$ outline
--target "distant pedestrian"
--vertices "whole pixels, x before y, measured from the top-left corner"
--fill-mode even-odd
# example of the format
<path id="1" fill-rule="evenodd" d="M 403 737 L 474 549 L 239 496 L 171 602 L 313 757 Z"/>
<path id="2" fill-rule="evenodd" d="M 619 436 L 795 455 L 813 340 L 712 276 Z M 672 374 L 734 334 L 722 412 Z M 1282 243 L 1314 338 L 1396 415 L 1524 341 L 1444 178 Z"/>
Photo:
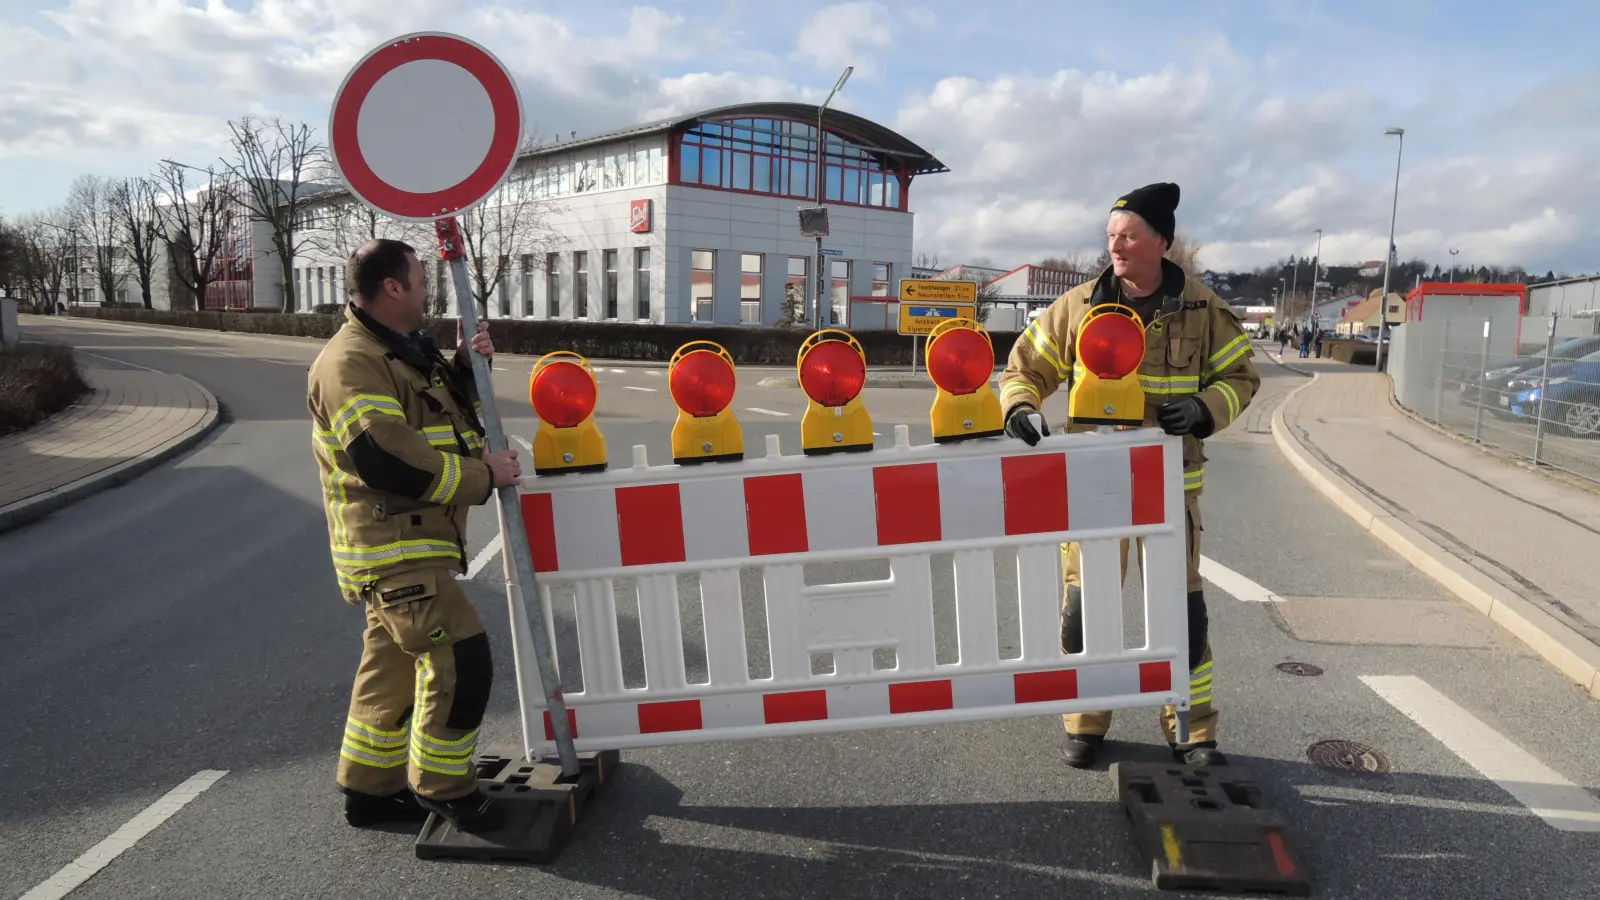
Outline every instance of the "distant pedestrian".
<path id="1" fill-rule="evenodd" d="M 1280 345 L 1279 357 L 1285 354 L 1290 340 L 1290 334 L 1288 329 L 1280 328 L 1277 335 L 1278 341 Z"/>
<path id="2" fill-rule="evenodd" d="M 1325 329 L 1319 328 L 1316 331 L 1314 340 L 1315 348 L 1315 354 L 1317 358 L 1321 358 L 1322 346 L 1325 334 Z"/>
<path id="3" fill-rule="evenodd" d="M 1300 359 L 1309 357 L 1312 337 L 1309 327 L 1299 331 L 1299 338 L 1298 342 Z"/>

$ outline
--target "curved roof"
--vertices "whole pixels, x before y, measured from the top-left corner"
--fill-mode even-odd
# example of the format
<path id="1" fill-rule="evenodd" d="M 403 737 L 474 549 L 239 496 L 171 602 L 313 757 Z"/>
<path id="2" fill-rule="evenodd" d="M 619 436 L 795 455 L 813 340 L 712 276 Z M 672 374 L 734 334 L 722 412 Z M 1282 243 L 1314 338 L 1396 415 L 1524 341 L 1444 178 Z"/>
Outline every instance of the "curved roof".
<path id="1" fill-rule="evenodd" d="M 538 156 L 626 138 L 686 128 L 700 123 L 721 121 L 729 119 L 770 117 L 812 122 L 817 118 L 819 107 L 813 104 L 785 102 L 757 102 L 727 106 L 642 124 L 594 136 L 544 145 L 528 155 Z M 829 108 L 824 114 L 824 125 L 827 130 L 849 136 L 865 149 L 882 154 L 901 163 L 913 174 L 942 173 L 950 170 L 929 152 L 893 130 L 863 117 Z"/>

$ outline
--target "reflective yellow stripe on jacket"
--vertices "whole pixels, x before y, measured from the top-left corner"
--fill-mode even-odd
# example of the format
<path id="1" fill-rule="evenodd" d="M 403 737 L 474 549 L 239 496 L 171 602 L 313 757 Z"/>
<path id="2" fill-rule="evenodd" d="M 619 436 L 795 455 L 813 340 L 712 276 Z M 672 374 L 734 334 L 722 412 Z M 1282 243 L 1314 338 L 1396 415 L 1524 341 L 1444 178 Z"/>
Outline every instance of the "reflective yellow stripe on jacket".
<path id="1" fill-rule="evenodd" d="M 330 424 L 331 430 L 342 445 L 349 442 L 351 429 L 363 413 L 372 412 L 398 417 L 404 420 L 405 416 L 404 409 L 396 399 L 380 395 L 359 394 L 351 397 L 335 414 Z"/>

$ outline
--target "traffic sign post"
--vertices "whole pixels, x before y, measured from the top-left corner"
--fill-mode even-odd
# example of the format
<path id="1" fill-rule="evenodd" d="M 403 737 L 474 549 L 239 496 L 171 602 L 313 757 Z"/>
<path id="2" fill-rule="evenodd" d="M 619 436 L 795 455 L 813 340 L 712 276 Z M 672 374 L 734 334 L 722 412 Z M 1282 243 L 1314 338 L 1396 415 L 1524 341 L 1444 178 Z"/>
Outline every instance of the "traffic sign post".
<path id="1" fill-rule="evenodd" d="M 918 337 L 929 335 L 942 324 L 953 319 L 976 320 L 977 283 L 973 282 L 919 279 L 902 279 L 899 284 L 899 334 L 913 337 L 912 374 L 917 372 Z"/>
<path id="2" fill-rule="evenodd" d="M 477 332 L 478 319 L 457 215 L 478 205 L 498 189 L 517 162 L 525 122 L 515 79 L 492 53 L 469 39 L 442 33 L 417 33 L 395 38 L 365 55 L 347 75 L 332 103 L 328 141 L 334 165 L 359 200 L 379 213 L 401 220 L 434 222 L 442 258 L 450 264 L 462 329 L 469 338 Z M 581 773 L 542 603 L 539 599 L 517 485 L 496 489 L 506 575 L 518 692 L 524 693 L 528 655 L 534 659 L 564 779 L 575 781 Z M 473 350 L 470 359 L 489 451 L 506 451 L 508 445 L 496 404 L 488 360 Z M 534 747 L 546 724 L 529 721 L 526 712 L 532 704 L 522 702 L 524 747 Z M 534 594 L 530 604 L 521 591 Z"/>

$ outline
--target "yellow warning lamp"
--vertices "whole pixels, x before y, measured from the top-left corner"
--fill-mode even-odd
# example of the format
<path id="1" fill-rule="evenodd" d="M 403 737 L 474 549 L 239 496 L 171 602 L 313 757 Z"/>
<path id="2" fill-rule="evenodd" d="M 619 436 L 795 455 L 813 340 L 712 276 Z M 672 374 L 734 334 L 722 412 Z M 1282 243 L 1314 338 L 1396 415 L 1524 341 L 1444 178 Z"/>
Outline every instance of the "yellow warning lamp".
<path id="1" fill-rule="evenodd" d="M 674 462 L 680 465 L 743 459 L 744 452 L 741 426 L 729 408 L 736 391 L 736 381 L 733 358 L 721 345 L 704 340 L 689 342 L 678 349 L 669 363 L 668 383 L 671 395 L 680 410 L 671 437 Z"/>
<path id="2" fill-rule="evenodd" d="M 600 471 L 607 467 L 607 453 L 605 441 L 594 421 L 593 413 L 597 403 L 597 383 L 586 359 L 569 351 L 557 351 L 542 356 L 536 363 L 530 379 L 530 399 L 540 422 L 532 446 L 535 474 L 546 475 Z"/>
<path id="3" fill-rule="evenodd" d="M 810 401 L 802 422 L 802 449 L 807 455 L 870 451 L 873 446 L 873 423 L 859 396 L 865 382 L 866 372 L 865 356 L 860 344 L 845 331 L 829 329 L 813 333 L 800 347 L 797 364 L 800 386 Z"/>
<path id="4" fill-rule="evenodd" d="M 985 328 L 977 322 L 965 319 L 952 319 L 937 325 L 929 335 L 926 350 L 927 371 L 938 389 L 931 413 L 932 432 L 935 442 L 944 443 L 1003 434 L 1003 418 L 999 400 L 990 383 L 995 368 L 992 343 Z"/>
<path id="5" fill-rule="evenodd" d="M 1144 393 L 1136 372 L 1145 355 L 1146 340 L 1142 321 L 1133 309 L 1120 304 L 1101 304 L 1090 308 L 1081 323 L 1075 347 L 1077 361 L 1084 371 L 1070 391 L 1069 414 L 1072 422 L 1099 425 L 1141 425 L 1146 411 Z"/>

